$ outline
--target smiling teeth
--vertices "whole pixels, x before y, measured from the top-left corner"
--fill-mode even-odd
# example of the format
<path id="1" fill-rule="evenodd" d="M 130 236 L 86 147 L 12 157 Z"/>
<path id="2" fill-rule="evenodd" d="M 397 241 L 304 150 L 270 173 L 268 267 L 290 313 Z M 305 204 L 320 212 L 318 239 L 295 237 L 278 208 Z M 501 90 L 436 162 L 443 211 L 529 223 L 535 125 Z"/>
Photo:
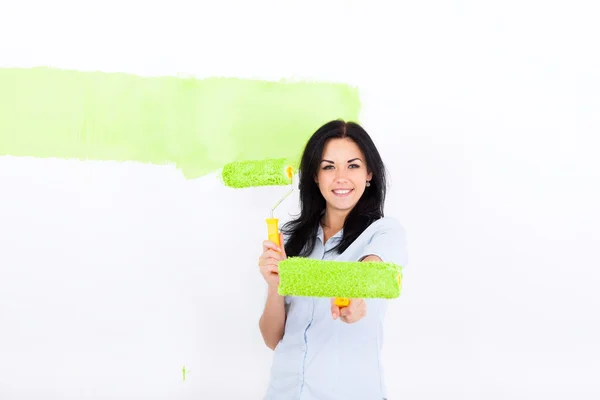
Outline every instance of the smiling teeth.
<path id="1" fill-rule="evenodd" d="M 335 190 L 334 192 L 338 194 L 346 194 L 350 192 L 350 190 Z"/>

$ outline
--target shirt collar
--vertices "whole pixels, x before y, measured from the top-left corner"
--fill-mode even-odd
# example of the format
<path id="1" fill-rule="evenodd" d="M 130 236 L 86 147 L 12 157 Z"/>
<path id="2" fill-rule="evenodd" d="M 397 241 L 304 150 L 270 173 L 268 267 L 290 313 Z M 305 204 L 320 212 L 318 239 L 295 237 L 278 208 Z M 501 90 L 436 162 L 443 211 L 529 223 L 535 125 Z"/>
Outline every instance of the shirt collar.
<path id="1" fill-rule="evenodd" d="M 317 237 L 321 242 L 323 245 L 324 241 L 324 232 L 321 224 L 319 222 L 318 227 L 317 233 Z M 341 239 L 344 230 L 342 227 L 342 229 L 332 236 L 328 241 L 328 242 L 332 240 L 333 239 L 337 238 Z"/>

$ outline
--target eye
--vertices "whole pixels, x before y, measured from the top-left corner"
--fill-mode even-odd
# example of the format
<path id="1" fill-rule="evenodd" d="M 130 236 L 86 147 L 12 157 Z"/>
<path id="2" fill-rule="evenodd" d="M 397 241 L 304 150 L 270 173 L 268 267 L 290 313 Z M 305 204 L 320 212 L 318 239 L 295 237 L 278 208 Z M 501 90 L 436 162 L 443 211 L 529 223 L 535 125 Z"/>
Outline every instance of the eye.
<path id="1" fill-rule="evenodd" d="M 334 167 L 331 165 L 327 165 L 322 168 L 324 170 L 331 169 Z"/>
<path id="2" fill-rule="evenodd" d="M 348 167 L 353 168 L 360 168 L 360 166 L 356 164 L 352 164 Z"/>

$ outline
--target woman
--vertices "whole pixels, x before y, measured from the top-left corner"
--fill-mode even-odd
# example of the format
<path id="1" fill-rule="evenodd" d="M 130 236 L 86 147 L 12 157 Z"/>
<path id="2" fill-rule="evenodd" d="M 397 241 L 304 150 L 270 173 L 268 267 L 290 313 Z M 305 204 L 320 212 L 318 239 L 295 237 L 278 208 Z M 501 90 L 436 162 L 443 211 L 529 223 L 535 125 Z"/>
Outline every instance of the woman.
<path id="1" fill-rule="evenodd" d="M 380 360 L 384 314 L 387 300 L 373 299 L 352 299 L 347 307 L 338 308 L 332 299 L 304 297 L 281 296 L 277 293 L 279 261 L 289 256 L 299 256 L 328 260 L 393 262 L 405 267 L 407 260 L 404 228 L 395 220 L 384 216 L 384 202 L 386 190 L 385 168 L 379 153 L 366 131 L 359 124 L 337 120 L 327 123 L 316 131 L 307 143 L 299 167 L 299 184 L 301 212 L 298 218 L 287 223 L 282 229 L 280 240 L 285 245 L 280 249 L 271 241 L 263 241 L 263 252 L 259 259 L 260 271 L 268 285 L 268 295 L 259 326 L 266 345 L 275 352 L 266 399 L 272 400 L 380 400 L 387 397 Z"/>

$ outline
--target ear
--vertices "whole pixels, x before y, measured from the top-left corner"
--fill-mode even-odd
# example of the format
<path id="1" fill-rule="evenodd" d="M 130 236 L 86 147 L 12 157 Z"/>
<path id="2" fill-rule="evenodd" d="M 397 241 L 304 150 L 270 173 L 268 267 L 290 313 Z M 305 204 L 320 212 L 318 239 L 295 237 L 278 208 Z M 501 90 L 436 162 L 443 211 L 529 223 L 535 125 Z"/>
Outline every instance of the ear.
<path id="1" fill-rule="evenodd" d="M 367 180 L 369 180 L 369 182 L 372 178 L 372 172 L 369 172 L 367 176 Z"/>

